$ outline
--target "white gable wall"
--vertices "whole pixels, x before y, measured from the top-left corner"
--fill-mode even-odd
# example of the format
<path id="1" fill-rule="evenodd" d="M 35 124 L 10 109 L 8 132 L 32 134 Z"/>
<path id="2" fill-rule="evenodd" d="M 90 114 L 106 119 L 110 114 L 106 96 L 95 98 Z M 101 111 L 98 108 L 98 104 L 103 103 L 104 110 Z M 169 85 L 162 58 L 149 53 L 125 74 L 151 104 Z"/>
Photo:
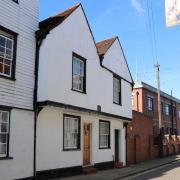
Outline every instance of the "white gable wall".
<path id="1" fill-rule="evenodd" d="M 51 31 L 43 41 L 42 46 L 40 50 L 39 76 L 38 95 L 38 101 L 41 102 L 47 100 L 81 107 L 94 110 L 97 110 L 97 105 L 101 105 L 103 113 L 105 112 L 122 116 L 132 118 L 131 103 L 131 86 L 129 83 L 122 81 L 122 93 L 123 105 L 121 106 L 113 104 L 113 74 L 108 71 L 100 66 L 99 58 L 97 52 L 96 48 L 84 16 L 81 7 L 80 7 L 72 13 L 63 23 Z M 72 86 L 72 51 L 87 59 L 86 65 L 87 69 L 86 86 L 87 94 L 79 93 L 71 90 Z M 118 64 L 114 64 L 115 68 Z"/>
<path id="2" fill-rule="evenodd" d="M 131 75 L 130 75 L 127 64 L 125 59 L 120 45 L 118 39 L 115 40 L 115 41 L 109 49 L 105 55 L 102 63 L 103 65 L 118 75 L 122 77 L 132 83 Z"/>

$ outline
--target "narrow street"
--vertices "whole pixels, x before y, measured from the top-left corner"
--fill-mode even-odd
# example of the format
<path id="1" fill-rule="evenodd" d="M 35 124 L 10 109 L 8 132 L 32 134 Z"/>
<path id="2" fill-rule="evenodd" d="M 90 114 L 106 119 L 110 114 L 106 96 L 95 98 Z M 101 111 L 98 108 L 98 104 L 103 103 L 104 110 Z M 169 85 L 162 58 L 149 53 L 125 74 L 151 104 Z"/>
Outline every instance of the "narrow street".
<path id="1" fill-rule="evenodd" d="M 124 180 L 126 179 L 127 180 L 150 180 L 148 179 L 155 180 L 171 180 L 169 179 L 175 180 L 179 180 L 180 178 L 180 161 L 176 161 L 178 162 L 174 162 L 170 164 L 160 167 L 155 170 L 150 171 L 145 173 L 140 174 L 142 175 L 137 175 L 133 177 L 129 178 L 125 178 Z"/>

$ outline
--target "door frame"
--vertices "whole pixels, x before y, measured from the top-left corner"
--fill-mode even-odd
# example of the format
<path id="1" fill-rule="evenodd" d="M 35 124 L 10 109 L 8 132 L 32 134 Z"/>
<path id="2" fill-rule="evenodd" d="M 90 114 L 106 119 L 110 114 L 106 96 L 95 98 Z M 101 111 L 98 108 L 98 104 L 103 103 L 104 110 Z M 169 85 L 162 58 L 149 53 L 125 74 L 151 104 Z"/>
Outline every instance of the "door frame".
<path id="1" fill-rule="evenodd" d="M 83 134 L 82 132 L 83 136 L 83 139 L 82 137 L 83 141 L 83 150 L 82 155 L 83 159 L 82 157 L 83 161 L 82 164 L 84 165 L 82 166 L 87 166 L 92 164 L 92 123 L 88 122 L 84 122 L 83 125 Z M 89 164 L 85 165 L 87 164 L 84 164 L 84 126 L 85 124 L 89 124 L 90 126 L 90 137 L 89 144 L 90 142 L 89 147 L 90 145 L 89 154 L 90 158 L 89 159 Z"/>
<path id="2" fill-rule="evenodd" d="M 114 129 L 114 162 L 120 162 L 121 158 L 121 130 L 119 129 Z M 116 133 L 118 133 L 118 137 L 116 137 Z M 116 142 L 118 142 L 118 145 L 116 145 Z M 118 152 L 118 157 L 116 157 L 117 155 Z M 116 151 L 117 146 L 118 148 Z M 119 139 L 116 139 L 117 138 Z"/>

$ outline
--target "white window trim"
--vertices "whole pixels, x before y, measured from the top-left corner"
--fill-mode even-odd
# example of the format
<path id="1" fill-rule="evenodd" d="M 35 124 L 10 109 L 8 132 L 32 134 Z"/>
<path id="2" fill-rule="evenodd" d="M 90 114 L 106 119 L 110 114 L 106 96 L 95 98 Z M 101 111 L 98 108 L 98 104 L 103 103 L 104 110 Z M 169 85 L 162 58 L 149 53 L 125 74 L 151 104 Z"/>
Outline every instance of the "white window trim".
<path id="1" fill-rule="evenodd" d="M 72 86 L 73 86 L 72 89 L 76 91 L 83 92 L 85 87 L 83 86 L 85 86 L 84 82 L 85 74 L 85 62 L 79 58 L 73 55 L 73 65 L 74 65 L 74 61 L 79 61 L 83 63 L 83 75 L 79 74 L 74 74 L 74 66 L 73 68 L 73 73 L 72 71 L 73 78 L 72 81 L 73 79 Z M 82 89 L 77 89 L 79 88 L 74 87 L 74 76 L 78 76 L 82 78 L 83 79 L 82 84 Z"/>
<path id="2" fill-rule="evenodd" d="M 5 50 L 5 54 L 3 58 L 0 54 L 0 57 L 4 60 L 9 60 L 10 62 L 10 74 L 9 75 L 4 73 L 1 73 L 0 71 L 0 75 L 6 76 L 7 77 L 11 77 L 12 75 L 12 69 L 13 63 L 12 65 L 13 60 L 14 50 L 14 39 L 9 38 L 6 36 L 0 34 L 0 36 L 6 39 L 7 39 L 12 42 L 12 50 L 11 48 L 12 54 L 12 58 L 10 59 L 6 57 L 5 58 L 7 48 L 5 47 L 4 46 Z M 3 67 L 4 69 L 4 64 Z"/>
<path id="3" fill-rule="evenodd" d="M 64 137 L 63 142 L 63 147 L 64 151 L 69 150 L 76 150 L 80 149 L 80 142 L 78 142 L 79 141 L 80 141 L 79 135 L 80 136 L 81 129 L 80 126 L 81 128 L 80 122 L 81 124 L 80 118 L 79 116 L 65 115 L 64 114 L 63 124 L 64 128 L 63 126 L 63 139 Z M 65 139 L 66 141 L 65 136 L 66 132 L 64 131 L 66 131 L 65 126 L 65 121 L 67 121 L 67 119 L 72 119 L 76 120 L 74 119 L 78 120 L 78 132 L 76 134 L 78 139 L 77 139 L 77 145 L 75 146 L 66 146 L 66 144 Z M 72 135 L 72 132 L 71 133 Z"/>
<path id="4" fill-rule="evenodd" d="M 111 132 L 110 127 L 110 123 L 111 122 L 107 121 L 100 120 L 99 125 L 100 126 L 99 129 L 99 148 L 101 149 L 106 148 L 106 149 L 110 148 L 110 134 Z M 108 132 L 107 134 L 101 134 L 101 129 L 100 131 L 101 125 L 102 124 L 108 124 L 109 127 Z M 102 145 L 101 144 L 101 136 L 108 136 L 108 141 L 107 142 L 108 144 L 104 146 Z"/>
<path id="5" fill-rule="evenodd" d="M 0 143 L 0 145 L 2 145 L 6 144 L 6 153 L 4 154 L 0 154 L 0 157 L 7 157 L 8 155 L 8 149 L 9 143 L 8 145 L 9 141 L 8 143 L 9 139 L 8 141 L 9 131 L 9 122 L 10 124 L 9 120 L 10 114 L 9 116 L 9 111 L 1 110 L 0 111 L 2 114 L 4 112 L 8 114 L 7 119 L 7 132 L 0 132 L 0 134 L 6 134 L 7 138 L 6 136 L 6 143 Z M 0 120 L 0 123 L 4 123 L 6 122 L 1 122 Z"/>

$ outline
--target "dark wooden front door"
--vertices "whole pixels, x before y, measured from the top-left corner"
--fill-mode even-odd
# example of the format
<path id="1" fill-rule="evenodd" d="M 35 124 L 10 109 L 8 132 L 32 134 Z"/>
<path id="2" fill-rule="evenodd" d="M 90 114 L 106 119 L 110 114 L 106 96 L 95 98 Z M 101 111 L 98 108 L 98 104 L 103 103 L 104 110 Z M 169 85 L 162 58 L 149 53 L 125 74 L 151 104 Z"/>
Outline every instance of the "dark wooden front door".
<path id="1" fill-rule="evenodd" d="M 115 130 L 115 162 L 119 162 L 119 137 L 120 139 L 119 134 L 119 130 Z"/>
<path id="2" fill-rule="evenodd" d="M 90 143 L 91 129 L 90 131 L 91 127 L 90 129 L 91 125 L 89 124 L 84 124 L 84 140 L 83 155 L 83 164 L 86 165 L 90 164 L 90 144 L 92 143 Z"/>

